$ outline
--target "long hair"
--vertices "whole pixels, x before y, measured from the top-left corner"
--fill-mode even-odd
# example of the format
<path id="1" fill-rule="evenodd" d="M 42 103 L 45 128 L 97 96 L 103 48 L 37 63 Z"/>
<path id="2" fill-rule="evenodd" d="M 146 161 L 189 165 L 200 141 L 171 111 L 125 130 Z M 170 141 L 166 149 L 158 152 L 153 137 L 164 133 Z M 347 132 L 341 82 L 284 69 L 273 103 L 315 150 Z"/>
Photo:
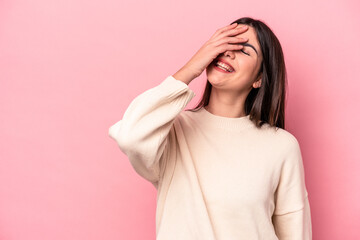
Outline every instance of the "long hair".
<path id="1" fill-rule="evenodd" d="M 259 129 L 265 122 L 272 126 L 285 129 L 285 99 L 287 83 L 287 76 L 283 52 L 280 42 L 272 31 L 264 22 L 248 17 L 243 17 L 232 22 L 233 23 L 244 24 L 253 27 L 255 30 L 262 54 L 263 60 L 258 75 L 262 74 L 261 86 L 258 88 L 252 88 L 245 101 L 245 112 Z M 188 110 L 192 111 L 196 111 L 203 107 L 208 105 L 212 88 L 212 86 L 208 80 L 207 81 L 202 98 L 196 107 Z"/>

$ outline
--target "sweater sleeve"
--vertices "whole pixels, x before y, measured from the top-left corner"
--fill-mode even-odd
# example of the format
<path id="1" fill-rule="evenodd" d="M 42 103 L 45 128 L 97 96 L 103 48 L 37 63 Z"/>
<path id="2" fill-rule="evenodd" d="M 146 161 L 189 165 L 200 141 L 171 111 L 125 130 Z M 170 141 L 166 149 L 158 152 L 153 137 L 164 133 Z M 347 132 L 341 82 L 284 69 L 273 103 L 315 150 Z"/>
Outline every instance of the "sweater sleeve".
<path id="1" fill-rule="evenodd" d="M 291 146 L 282 167 L 279 183 L 274 195 L 275 203 L 275 209 L 272 218 L 273 223 L 276 234 L 280 240 L 312 240 L 312 228 L 310 207 L 308 197 L 308 193 L 306 189 L 303 162 L 300 147 L 298 142 L 294 137 L 292 142 L 291 140 Z"/>
<path id="2" fill-rule="evenodd" d="M 149 181 L 157 188 L 158 181 L 160 180 L 161 162 L 161 158 L 166 154 L 162 154 L 169 148 L 170 131 L 173 126 L 173 122 L 177 116 L 185 107 L 195 95 L 186 83 L 176 79 L 171 74 L 158 85 L 144 92 L 136 97 L 130 104 L 125 111 L 123 118 L 110 127 L 108 131 L 109 136 L 116 141 L 122 152 L 126 154 L 131 164 L 136 172 L 145 179 Z"/>

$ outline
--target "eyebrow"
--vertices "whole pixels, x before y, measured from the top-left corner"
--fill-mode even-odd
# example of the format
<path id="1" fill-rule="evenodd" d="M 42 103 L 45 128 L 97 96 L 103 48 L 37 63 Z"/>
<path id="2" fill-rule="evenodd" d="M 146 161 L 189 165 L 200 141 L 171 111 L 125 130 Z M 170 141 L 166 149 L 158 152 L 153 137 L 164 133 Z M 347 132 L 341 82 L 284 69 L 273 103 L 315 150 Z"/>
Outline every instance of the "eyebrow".
<path id="1" fill-rule="evenodd" d="M 248 46 L 252 48 L 253 48 L 257 55 L 258 55 L 258 53 L 254 46 L 248 43 L 240 43 L 241 45 Z"/>

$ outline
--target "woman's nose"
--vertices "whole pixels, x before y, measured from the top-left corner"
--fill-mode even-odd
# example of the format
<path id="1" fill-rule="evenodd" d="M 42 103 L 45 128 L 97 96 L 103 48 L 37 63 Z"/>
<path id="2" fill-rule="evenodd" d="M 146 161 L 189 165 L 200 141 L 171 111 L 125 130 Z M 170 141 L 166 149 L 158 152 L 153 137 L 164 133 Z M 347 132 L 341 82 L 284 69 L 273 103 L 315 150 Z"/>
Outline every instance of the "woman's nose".
<path id="1" fill-rule="evenodd" d="M 232 58 L 234 57 L 234 52 L 232 50 L 228 50 L 224 52 L 224 56 L 228 56 Z"/>

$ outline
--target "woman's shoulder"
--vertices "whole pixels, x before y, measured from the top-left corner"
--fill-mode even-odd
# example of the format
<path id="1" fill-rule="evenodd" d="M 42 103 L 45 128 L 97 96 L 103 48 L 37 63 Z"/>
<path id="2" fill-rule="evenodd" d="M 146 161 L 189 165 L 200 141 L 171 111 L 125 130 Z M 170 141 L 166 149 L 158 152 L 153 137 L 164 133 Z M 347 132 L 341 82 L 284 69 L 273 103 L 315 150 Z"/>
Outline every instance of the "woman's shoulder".
<path id="1" fill-rule="evenodd" d="M 271 133 L 280 138 L 282 138 L 289 141 L 297 141 L 296 137 L 290 131 L 283 128 L 272 126 L 269 125 L 271 124 L 265 123 L 265 129 L 266 129 Z"/>
<path id="2" fill-rule="evenodd" d="M 285 149 L 283 150 L 290 149 L 291 149 L 299 147 L 299 143 L 296 137 L 293 133 L 288 130 L 282 128 L 271 126 L 268 123 L 267 125 L 267 129 L 270 135 L 270 139 L 279 146 L 283 146 L 281 147 Z"/>
<path id="3" fill-rule="evenodd" d="M 197 115 L 198 111 L 191 109 L 187 109 L 182 111 L 181 111 L 176 118 L 176 120 L 175 121 L 182 124 L 185 128 L 186 125 L 194 125 L 191 123 L 197 119 Z"/>
<path id="4" fill-rule="evenodd" d="M 259 135 L 263 136 L 263 138 L 277 145 L 284 146 L 292 146 L 297 145 L 299 144 L 297 139 L 293 133 L 288 130 L 279 127 L 273 126 L 265 122 L 260 128 L 256 127 L 254 122 L 254 131 Z"/>

